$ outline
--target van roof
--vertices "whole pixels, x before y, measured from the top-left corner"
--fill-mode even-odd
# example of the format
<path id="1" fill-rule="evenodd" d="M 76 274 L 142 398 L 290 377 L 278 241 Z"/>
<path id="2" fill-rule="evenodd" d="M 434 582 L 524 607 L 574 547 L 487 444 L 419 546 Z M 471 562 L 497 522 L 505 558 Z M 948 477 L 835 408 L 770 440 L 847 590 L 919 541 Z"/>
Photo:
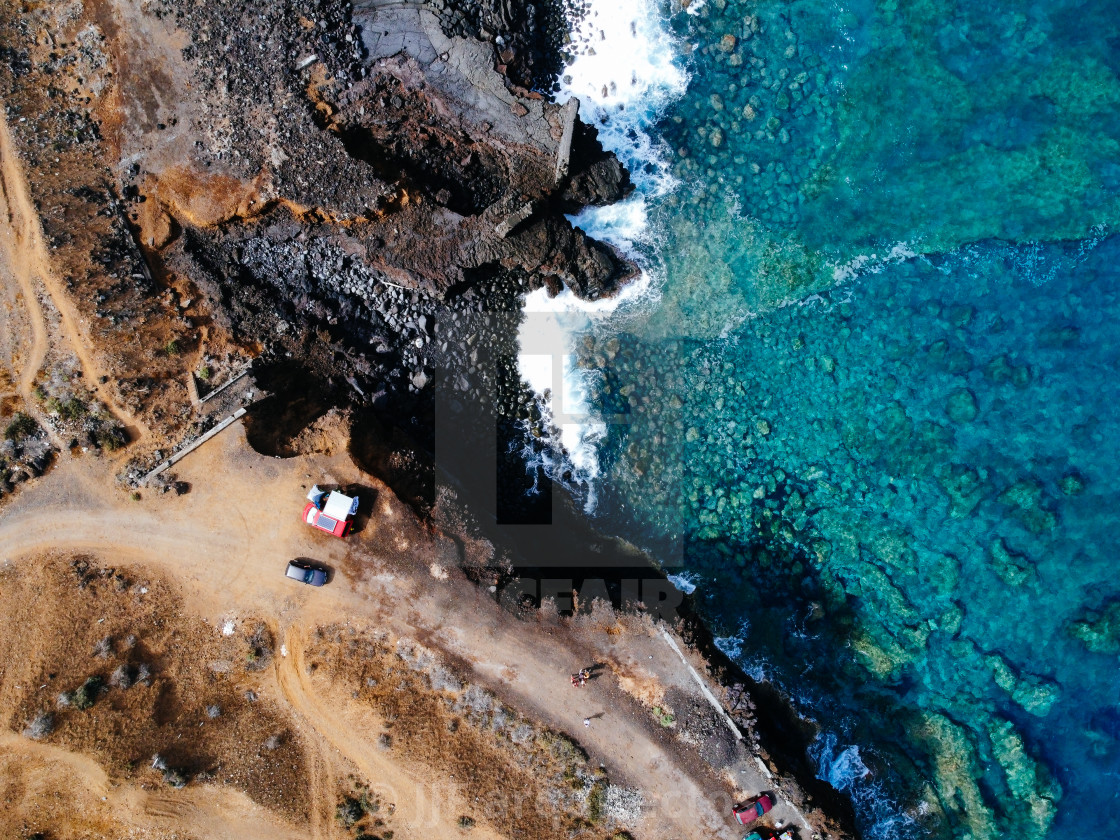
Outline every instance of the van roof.
<path id="1" fill-rule="evenodd" d="M 333 491 L 328 495 L 326 503 L 322 510 L 324 514 L 339 521 L 344 521 L 356 511 L 357 503 L 358 499 L 347 496 L 339 491 Z"/>

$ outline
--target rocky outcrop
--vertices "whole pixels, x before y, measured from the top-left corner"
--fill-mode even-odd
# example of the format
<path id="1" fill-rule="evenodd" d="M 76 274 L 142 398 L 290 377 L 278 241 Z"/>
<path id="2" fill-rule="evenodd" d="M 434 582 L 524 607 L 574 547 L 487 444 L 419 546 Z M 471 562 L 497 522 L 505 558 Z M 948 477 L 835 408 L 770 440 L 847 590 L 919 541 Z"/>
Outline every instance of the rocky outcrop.
<path id="1" fill-rule="evenodd" d="M 625 171 L 611 155 L 604 154 L 586 127 L 573 132 L 563 109 L 540 96 L 514 87 L 498 71 L 494 43 L 444 33 L 436 5 L 323 2 L 298 14 L 267 3 L 209 4 L 203 9 L 164 0 L 161 9 L 191 39 L 181 70 L 206 92 L 204 107 L 189 108 L 190 132 L 204 139 L 171 167 L 164 165 L 164 145 L 152 144 L 146 124 L 125 123 L 121 145 L 141 152 L 133 179 L 186 228 L 196 221 L 181 182 L 228 177 L 244 187 L 224 218 L 212 215 L 201 222 L 234 222 L 271 213 L 279 203 L 289 205 L 297 219 L 346 226 L 347 237 L 361 244 L 368 267 L 400 285 L 439 297 L 460 291 L 478 277 L 500 270 L 521 270 L 533 284 L 565 285 L 590 298 L 610 293 L 630 271 L 626 262 L 567 223 L 562 214 L 584 204 L 616 202 L 630 187 Z"/>
<path id="2" fill-rule="evenodd" d="M 177 61 L 181 75 L 205 92 L 203 105 L 180 108 L 195 143 L 167 165 L 174 143 L 165 143 L 139 121 L 124 124 L 121 149 L 136 149 L 132 178 L 136 198 L 155 202 L 181 236 L 167 238 L 141 233 L 164 271 L 191 279 L 214 306 L 214 319 L 239 341 L 304 365 L 326 382 L 341 383 L 343 396 L 365 402 L 387 392 L 407 394 L 422 390 L 455 349 L 433 339 L 437 317 L 472 289 L 480 292 L 467 307 L 511 308 L 520 294 L 543 285 L 556 292 L 565 287 L 588 299 L 611 294 L 633 269 L 611 249 L 572 227 L 564 216 L 587 205 L 615 202 L 631 189 L 625 169 L 599 146 L 594 130 L 578 122 L 578 103 L 559 107 L 504 75 L 498 31 L 449 26 L 445 5 L 323 2 L 296 13 L 259 0 L 245 4 L 209 3 L 205 8 L 163 0 L 160 13 L 192 42 Z M 211 202 L 200 210 L 199 192 Z"/>
<path id="3" fill-rule="evenodd" d="M 153 451 L 197 420 L 183 406 L 182 380 L 212 355 L 278 356 L 312 368 L 343 397 L 369 402 L 379 393 L 413 394 L 429 386 L 436 350 L 452 358 L 458 349 L 433 339 L 439 310 L 517 309 L 519 295 L 542 286 L 591 298 L 612 294 L 633 269 L 624 258 L 569 224 L 565 214 L 619 199 L 631 189 L 626 171 L 578 118 L 578 102 L 565 107 L 547 100 L 563 36 L 559 6 L 440 0 L 416 3 L 317 1 L 307 3 L 159 0 L 110 3 L 16 10 L 0 22 L 16 49 L 0 75 L 18 143 L 37 192 L 51 247 L 69 262 L 59 269 L 77 278 L 73 290 L 107 370 L 126 374 L 107 386 L 154 432 Z"/>

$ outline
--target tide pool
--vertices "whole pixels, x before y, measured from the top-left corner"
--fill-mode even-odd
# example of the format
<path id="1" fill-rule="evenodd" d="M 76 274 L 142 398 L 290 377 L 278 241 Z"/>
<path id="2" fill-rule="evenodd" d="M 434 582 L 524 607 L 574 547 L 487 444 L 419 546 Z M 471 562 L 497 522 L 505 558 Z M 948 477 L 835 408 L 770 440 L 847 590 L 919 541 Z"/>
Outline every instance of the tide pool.
<path id="1" fill-rule="evenodd" d="M 575 435 L 602 522 L 661 554 L 672 574 L 699 599 L 724 647 L 751 674 L 778 682 L 825 730 L 816 752 L 822 776 L 850 792 L 871 837 L 1106 837 L 1120 825 L 1120 595 L 1116 504 L 1120 479 L 1120 236 L 1114 235 L 1120 216 L 1120 11 L 1108 3 L 743 3 L 709 0 L 684 8 L 626 7 L 643 25 L 614 27 L 623 41 L 662 27 L 660 49 L 634 50 L 651 85 L 629 99 L 606 76 L 626 77 L 621 63 L 597 66 L 602 98 L 574 66 L 570 87 L 591 97 L 606 137 L 643 177 L 628 210 L 588 214 L 576 221 L 637 255 L 650 287 L 644 301 L 571 327 L 569 378 L 580 381 L 580 407 L 617 422 L 595 425 L 594 441 Z M 596 49 L 623 58 L 625 43 Z"/>

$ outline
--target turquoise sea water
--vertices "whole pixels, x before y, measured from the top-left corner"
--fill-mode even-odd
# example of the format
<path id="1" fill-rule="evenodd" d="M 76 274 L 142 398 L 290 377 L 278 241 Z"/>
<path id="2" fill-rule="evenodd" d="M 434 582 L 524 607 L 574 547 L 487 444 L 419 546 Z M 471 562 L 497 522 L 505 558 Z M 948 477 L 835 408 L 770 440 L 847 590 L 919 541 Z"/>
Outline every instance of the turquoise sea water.
<path id="1" fill-rule="evenodd" d="M 635 248 L 661 295 L 656 304 L 598 324 L 576 344 L 595 411 L 626 415 L 599 446 L 598 515 L 664 555 L 695 591 L 729 651 L 753 673 L 780 682 L 825 729 L 817 755 L 822 773 L 853 794 L 865 832 L 874 837 L 1109 837 L 1120 827 L 1120 576 L 1117 501 L 1120 473 L 1120 115 L 1120 7 L 1106 2 L 741 3 L 707 0 L 662 21 L 691 80 L 649 131 L 675 186 L 647 197 L 644 234 Z"/>

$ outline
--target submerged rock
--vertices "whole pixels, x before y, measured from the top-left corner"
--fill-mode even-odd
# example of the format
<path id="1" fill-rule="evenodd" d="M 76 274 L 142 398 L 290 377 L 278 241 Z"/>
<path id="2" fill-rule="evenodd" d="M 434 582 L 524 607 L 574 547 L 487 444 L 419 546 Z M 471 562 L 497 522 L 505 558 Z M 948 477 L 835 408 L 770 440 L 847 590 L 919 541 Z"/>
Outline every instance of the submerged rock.
<path id="1" fill-rule="evenodd" d="M 1042 764 L 1034 760 L 1027 752 L 1022 738 L 1009 721 L 996 719 L 989 724 L 988 733 L 992 746 L 993 755 L 1003 771 L 1011 795 L 1025 807 L 1008 809 L 1016 830 L 1016 836 L 1024 838 L 1046 838 L 1057 811 L 1057 802 L 1061 796 L 1061 788 L 1050 776 Z"/>
<path id="2" fill-rule="evenodd" d="M 998 496 L 998 500 L 1009 509 L 1010 513 L 1028 529 L 1037 535 L 1053 529 L 1057 523 L 1057 518 L 1054 512 L 1045 505 L 1043 488 L 1039 482 L 1033 479 L 1023 479 L 1010 486 Z"/>
<path id="3" fill-rule="evenodd" d="M 1083 643 L 1088 650 L 1095 653 L 1110 654 L 1120 653 L 1120 601 L 1114 601 L 1101 609 L 1087 611 L 1081 619 L 1073 622 L 1066 628 L 1069 634 Z"/>
<path id="4" fill-rule="evenodd" d="M 1023 555 L 1010 549 L 1002 538 L 997 538 L 990 543 L 988 552 L 992 567 L 1001 580 L 1010 586 L 1018 587 L 1035 576 L 1035 570 L 1027 558 Z"/>
<path id="5" fill-rule="evenodd" d="M 925 713 L 912 731 L 914 738 L 924 744 L 933 760 L 933 771 L 938 800 L 946 813 L 969 831 L 973 840 L 996 840 L 1002 836 L 997 826 L 995 815 L 986 802 L 977 781 L 981 774 L 975 746 L 964 729 L 941 714 Z"/>
<path id="6" fill-rule="evenodd" d="M 1059 488 L 1064 495 L 1071 496 L 1075 496 L 1079 495 L 1084 491 L 1086 484 L 1084 477 L 1075 470 L 1062 477 L 1059 483 Z"/>
<path id="7" fill-rule="evenodd" d="M 967 423 L 975 420 L 978 415 L 979 411 L 975 395 L 969 390 L 965 388 L 955 389 L 949 396 L 946 405 L 946 413 L 951 420 L 956 423 Z"/>
<path id="8" fill-rule="evenodd" d="M 959 464 L 954 464 L 939 476 L 939 482 L 949 499 L 950 515 L 954 518 L 963 518 L 971 514 L 985 497 L 986 489 L 982 476 L 975 469 Z"/>
<path id="9" fill-rule="evenodd" d="M 984 660 L 999 687 L 1008 693 L 1013 701 L 1030 714 L 1041 717 L 1046 716 L 1061 696 L 1061 689 L 1055 682 L 1034 675 L 1019 673 L 999 654 L 989 654 Z"/>

